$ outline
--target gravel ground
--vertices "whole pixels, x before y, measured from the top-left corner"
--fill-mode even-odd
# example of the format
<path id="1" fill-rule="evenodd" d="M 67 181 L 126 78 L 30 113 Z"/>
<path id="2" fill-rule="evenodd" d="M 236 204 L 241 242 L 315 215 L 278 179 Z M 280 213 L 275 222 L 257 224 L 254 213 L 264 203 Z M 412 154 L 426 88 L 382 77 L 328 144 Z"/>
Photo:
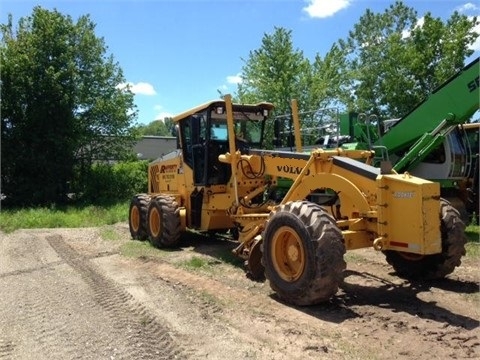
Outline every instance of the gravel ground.
<path id="1" fill-rule="evenodd" d="M 354 251 L 346 254 L 347 267 L 345 280 L 336 296 L 329 303 L 308 307 L 293 307 L 279 301 L 266 282 L 254 282 L 247 278 L 241 261 L 225 261 L 225 256 L 235 245 L 224 239 L 193 236 L 182 243 L 179 249 L 168 251 L 154 249 L 146 244 L 129 239 L 128 226 L 122 223 L 103 228 L 20 230 L 7 235 L 0 233 L 0 359 L 286 359 L 476 359 L 480 357 L 479 304 L 479 283 L 478 258 L 465 257 L 461 266 L 445 280 L 427 283 L 410 283 L 396 277 L 382 255 L 369 249 Z M 185 265 L 194 257 L 204 259 L 204 266 L 192 268 Z"/>

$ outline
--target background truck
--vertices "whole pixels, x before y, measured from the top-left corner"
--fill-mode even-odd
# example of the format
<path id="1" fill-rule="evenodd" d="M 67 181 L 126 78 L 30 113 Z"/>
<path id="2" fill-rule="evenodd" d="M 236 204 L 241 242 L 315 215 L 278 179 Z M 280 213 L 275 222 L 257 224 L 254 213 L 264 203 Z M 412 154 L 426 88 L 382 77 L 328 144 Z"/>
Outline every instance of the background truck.
<path id="1" fill-rule="evenodd" d="M 402 118 L 383 120 L 374 115 L 350 113 L 341 113 L 333 109 L 321 110 L 308 115 L 310 120 L 304 119 L 307 125 L 299 128 L 300 146 L 293 140 L 288 144 L 283 141 L 278 142 L 276 146 L 289 146 L 297 151 L 302 151 L 320 146 L 325 148 L 340 147 L 347 149 L 370 149 L 376 151 L 373 165 L 378 166 L 383 159 L 391 162 L 394 170 L 400 173 L 407 171 L 416 176 L 441 183 L 441 194 L 459 209 L 464 214 L 466 210 L 478 213 L 478 142 L 472 142 L 464 126 L 479 109 L 480 93 L 479 82 L 480 64 L 477 58 L 433 91 L 431 95 Z M 283 117 L 277 126 L 276 139 L 294 139 L 293 118 L 288 124 Z"/>
<path id="2" fill-rule="evenodd" d="M 132 239 L 148 240 L 157 247 L 177 247 L 182 236 L 192 231 L 209 232 L 229 232 L 235 235 L 238 245 L 233 252 L 246 261 L 248 271 L 253 278 L 265 275 L 274 291 L 284 301 L 298 305 L 308 305 L 326 301 L 337 292 L 346 265 L 344 251 L 368 247 L 382 252 L 400 277 L 421 279 L 442 278 L 455 270 L 465 252 L 464 225 L 455 209 L 446 201 L 440 199 L 439 184 L 407 174 L 398 174 L 366 164 L 375 155 L 372 150 L 316 149 L 309 153 L 264 150 L 265 127 L 273 108 L 271 103 L 233 104 L 229 94 L 224 99 L 206 103 L 174 117 L 179 143 L 178 149 L 150 163 L 148 173 L 148 192 L 133 196 L 129 211 L 129 226 Z M 286 193 L 277 193 L 278 179 L 290 179 L 291 185 Z M 326 189 L 333 195 L 327 204 L 316 195 Z"/>

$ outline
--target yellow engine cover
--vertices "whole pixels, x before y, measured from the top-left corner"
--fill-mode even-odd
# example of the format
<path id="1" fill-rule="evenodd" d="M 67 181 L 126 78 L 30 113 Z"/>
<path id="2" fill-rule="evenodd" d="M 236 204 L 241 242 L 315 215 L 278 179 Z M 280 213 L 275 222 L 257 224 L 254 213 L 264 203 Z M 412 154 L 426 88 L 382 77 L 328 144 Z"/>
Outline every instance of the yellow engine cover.
<path id="1" fill-rule="evenodd" d="M 180 151 L 176 150 L 164 156 L 149 164 L 149 178 L 148 180 L 150 193 L 172 193 L 179 192 L 185 185 L 184 167 L 181 161 Z"/>

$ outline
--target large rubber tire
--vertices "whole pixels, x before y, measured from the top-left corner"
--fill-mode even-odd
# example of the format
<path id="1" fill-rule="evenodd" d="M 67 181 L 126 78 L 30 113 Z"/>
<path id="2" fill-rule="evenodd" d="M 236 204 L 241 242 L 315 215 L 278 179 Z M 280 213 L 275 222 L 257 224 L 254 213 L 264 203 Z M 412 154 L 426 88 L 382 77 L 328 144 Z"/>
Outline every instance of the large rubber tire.
<path id="1" fill-rule="evenodd" d="M 151 201 L 148 210 L 148 219 L 147 226 L 149 241 L 156 247 L 173 247 L 177 245 L 180 240 L 181 230 L 181 224 L 179 207 L 174 197 L 162 195 L 157 195 Z"/>
<path id="2" fill-rule="evenodd" d="M 425 280 L 440 279 L 453 272 L 455 268 L 461 264 L 461 258 L 466 254 L 465 247 L 466 240 L 465 229 L 465 225 L 461 220 L 459 212 L 446 200 L 441 199 L 440 215 L 441 223 L 441 229 L 442 251 L 440 254 L 428 255 L 419 255 L 388 250 L 384 252 L 388 263 L 393 267 L 398 276 L 406 279 L 415 280 Z"/>
<path id="3" fill-rule="evenodd" d="M 338 290 L 339 285 L 343 280 L 343 273 L 346 267 L 344 259 L 345 247 L 341 232 L 337 226 L 335 220 L 318 205 L 307 201 L 296 201 L 282 205 L 270 215 L 263 233 L 262 262 L 265 268 L 265 275 L 269 282 L 271 287 L 283 301 L 299 306 L 312 305 L 329 300 Z"/>
<path id="4" fill-rule="evenodd" d="M 148 208 L 150 201 L 150 196 L 146 194 L 136 194 L 132 199 L 130 204 L 129 213 L 129 228 L 132 239 L 145 241 L 148 237 L 147 228 L 147 214 Z"/>

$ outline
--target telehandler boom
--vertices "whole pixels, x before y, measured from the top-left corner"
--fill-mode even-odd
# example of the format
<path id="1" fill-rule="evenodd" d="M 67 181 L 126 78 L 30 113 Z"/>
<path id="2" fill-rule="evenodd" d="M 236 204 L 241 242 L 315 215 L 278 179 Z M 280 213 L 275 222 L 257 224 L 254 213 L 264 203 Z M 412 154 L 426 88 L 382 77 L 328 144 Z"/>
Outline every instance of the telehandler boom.
<path id="1" fill-rule="evenodd" d="M 326 301 L 336 293 L 346 267 L 344 251 L 368 247 L 383 252 L 399 276 L 410 278 L 442 278 L 453 271 L 465 253 L 464 225 L 455 209 L 439 197 L 439 184 L 409 175 L 397 173 L 367 165 L 375 153 L 367 150 L 317 149 L 310 154 L 263 150 L 265 124 L 273 110 L 273 105 L 265 102 L 251 105 L 233 104 L 229 94 L 224 99 L 204 104 L 174 117 L 180 146 L 177 150 L 149 164 L 148 193 L 135 195 L 130 204 L 129 225 L 132 238 L 142 240 L 149 239 L 153 245 L 160 247 L 178 246 L 180 236 L 190 230 L 210 232 L 232 231 L 239 243 L 233 253 L 246 260 L 249 273 L 254 277 L 266 276 L 272 288 L 281 299 L 296 305 L 308 305 Z M 287 178 L 293 183 L 285 194 L 278 190 L 279 180 Z"/>

